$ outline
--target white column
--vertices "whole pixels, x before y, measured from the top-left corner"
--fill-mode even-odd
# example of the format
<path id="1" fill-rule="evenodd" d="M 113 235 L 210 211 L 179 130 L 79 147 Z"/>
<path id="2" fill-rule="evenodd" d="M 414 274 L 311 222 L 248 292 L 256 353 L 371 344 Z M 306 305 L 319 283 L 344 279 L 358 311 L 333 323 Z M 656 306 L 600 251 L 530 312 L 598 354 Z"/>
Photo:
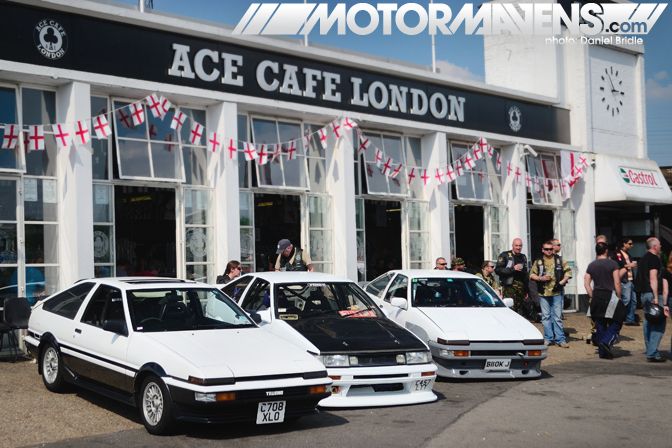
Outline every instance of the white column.
<path id="1" fill-rule="evenodd" d="M 240 258 L 240 225 L 238 171 L 238 161 L 229 159 L 228 139 L 237 139 L 237 103 L 222 102 L 208 107 L 206 111 L 206 117 L 208 128 L 207 132 L 216 132 L 223 140 L 221 152 L 209 154 L 208 169 L 211 185 L 214 190 L 214 216 L 215 234 L 214 238 L 215 248 L 215 271 L 217 275 L 222 275 L 229 260 Z"/>
<path id="2" fill-rule="evenodd" d="M 511 161 L 513 167 L 520 167 L 521 173 L 526 171 L 524 160 L 520 160 L 520 149 L 519 145 L 508 145 L 501 148 L 502 165 L 501 169 L 503 185 L 502 192 L 504 205 L 508 206 L 508 217 L 509 241 L 504 247 L 509 248 L 513 239 L 520 238 L 523 242 L 523 252 L 530 258 L 529 248 L 527 246 L 527 194 L 525 182 L 515 182 L 515 176 L 507 176 L 507 162 Z M 493 254 L 496 257 L 500 254 Z"/>
<path id="3" fill-rule="evenodd" d="M 450 209 L 449 192 L 450 184 L 437 185 L 434 181 L 432 187 L 424 188 L 424 195 L 429 198 L 430 239 L 430 267 L 434 268 L 434 262 L 438 257 L 443 257 L 450 261 L 449 255 L 451 250 L 450 243 Z M 424 136 L 421 141 L 424 166 L 441 167 L 445 170 L 448 164 L 448 158 L 446 134 L 440 132 Z"/>
<path id="4" fill-rule="evenodd" d="M 354 165 L 353 132 L 348 130 L 342 138 L 336 140 L 334 134 L 328 131 L 328 137 L 326 154 L 327 172 L 327 191 L 332 195 L 333 211 L 333 240 L 334 274 L 354 281 L 358 280 L 357 267 L 356 214 L 355 197 Z"/>
<path id="5" fill-rule="evenodd" d="M 577 273 L 577 277 L 576 281 L 578 294 L 587 294 L 585 288 L 583 280 L 583 276 L 589 263 L 595 259 L 595 213 L 594 190 L 594 176 L 593 167 L 584 169 L 584 178 L 576 183 L 572 191 L 571 199 L 575 212 L 575 250 Z"/>
<path id="6" fill-rule="evenodd" d="M 57 167 L 59 202 L 59 239 L 60 287 L 69 287 L 78 279 L 95 277 L 93 264 L 94 252 L 93 242 L 92 166 L 91 147 L 90 143 L 86 145 L 72 145 L 68 148 L 58 150 Z M 90 85 L 77 82 L 59 87 L 56 93 L 56 119 L 58 123 L 68 123 L 68 130 L 74 133 L 74 122 L 91 117 L 90 96 Z"/>

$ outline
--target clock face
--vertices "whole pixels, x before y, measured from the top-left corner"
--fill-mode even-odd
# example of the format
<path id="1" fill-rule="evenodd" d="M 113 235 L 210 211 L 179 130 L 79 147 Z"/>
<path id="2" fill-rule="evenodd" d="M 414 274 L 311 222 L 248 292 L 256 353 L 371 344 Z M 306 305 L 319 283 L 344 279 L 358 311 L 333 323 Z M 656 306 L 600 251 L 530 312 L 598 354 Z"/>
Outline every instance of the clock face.
<path id="1" fill-rule="evenodd" d="M 601 80 L 599 84 L 600 93 L 602 97 L 601 101 L 607 112 L 613 116 L 619 115 L 624 105 L 625 97 L 625 93 L 623 90 L 623 81 L 619 78 L 619 74 L 618 70 L 614 70 L 613 66 L 604 69 L 604 73 L 601 74 Z"/>

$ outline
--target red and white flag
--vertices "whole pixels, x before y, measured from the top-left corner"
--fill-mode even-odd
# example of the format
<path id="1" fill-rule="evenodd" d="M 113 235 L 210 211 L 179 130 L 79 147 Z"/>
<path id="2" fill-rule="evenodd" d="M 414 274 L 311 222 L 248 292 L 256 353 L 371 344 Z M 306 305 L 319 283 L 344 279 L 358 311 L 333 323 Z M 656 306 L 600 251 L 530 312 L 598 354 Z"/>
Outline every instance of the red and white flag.
<path id="1" fill-rule="evenodd" d="M 552 179 L 552 187 L 554 192 L 557 192 L 559 187 L 558 185 L 558 181 L 556 179 Z"/>
<path id="2" fill-rule="evenodd" d="M 269 160 L 271 161 L 275 161 L 276 163 L 280 163 L 280 161 L 279 157 L 281 153 L 281 145 L 279 144 L 269 144 L 267 145 L 267 149 L 269 156 Z"/>
<path id="3" fill-rule="evenodd" d="M 331 126 L 332 130 L 335 135 L 337 139 L 341 137 L 340 130 L 341 130 L 341 126 L 337 123 L 339 123 L 339 120 L 335 120 L 331 122 Z"/>
<path id="4" fill-rule="evenodd" d="M 138 126 L 145 122 L 145 115 L 144 108 L 141 102 L 140 101 L 131 104 L 130 107 L 131 115 L 134 126 Z"/>
<path id="5" fill-rule="evenodd" d="M 365 151 L 369 147 L 370 143 L 370 141 L 367 137 L 366 139 L 362 138 L 360 140 L 361 142 L 358 149 L 358 155 Z"/>
<path id="6" fill-rule="evenodd" d="M 171 143 L 175 141 L 175 140 L 174 136 L 170 133 L 165 133 L 165 136 L 164 141 Z M 168 151 L 171 152 L 172 152 L 172 150 L 175 145 L 171 144 L 168 144 L 167 147 Z"/>
<path id="7" fill-rule="evenodd" d="M 145 98 L 152 114 L 154 118 L 162 118 L 163 112 L 161 105 L 160 99 L 156 93 L 150 95 Z"/>
<path id="8" fill-rule="evenodd" d="M 170 109 L 172 103 L 167 99 L 161 95 L 160 99 L 161 109 L 161 115 L 160 117 L 163 121 L 163 119 L 166 115 Z"/>
<path id="9" fill-rule="evenodd" d="M 461 177 L 464 173 L 463 174 L 463 169 L 460 159 L 456 160 L 454 164 L 455 170 L 457 177 Z"/>
<path id="10" fill-rule="evenodd" d="M 587 156 L 580 155 L 579 158 L 579 165 L 584 167 L 588 167 L 589 164 L 587 160 Z"/>
<path id="11" fill-rule="evenodd" d="M 498 171 L 501 170 L 502 163 L 501 160 L 501 154 L 499 153 L 497 153 L 496 164 L 496 168 Z"/>
<path id="12" fill-rule="evenodd" d="M 28 146 L 29 150 L 45 150 L 44 135 L 44 130 L 42 125 L 29 125 L 28 140 Z"/>
<path id="13" fill-rule="evenodd" d="M 89 142 L 91 137 L 86 120 L 76 122 L 75 142 L 78 144 L 84 145 Z"/>
<path id="14" fill-rule="evenodd" d="M 235 143 L 235 140 L 229 138 L 228 143 L 228 147 L 225 149 L 228 151 L 230 160 L 236 160 L 237 158 L 237 147 Z"/>
<path id="15" fill-rule="evenodd" d="M 58 147 L 61 148 L 67 148 L 72 144 L 72 140 L 70 135 L 67 131 L 65 124 L 57 124 L 52 126 L 52 131 L 54 132 L 54 136 Z"/>
<path id="16" fill-rule="evenodd" d="M 396 179 L 396 178 L 400 173 L 403 168 L 403 164 L 401 163 L 399 163 L 395 169 L 391 172 L 390 176 L 392 179 Z"/>
<path id="17" fill-rule="evenodd" d="M 467 170 L 474 170 L 472 169 L 476 166 L 475 165 L 474 161 L 470 154 L 470 152 L 467 152 L 464 159 L 464 165 Z"/>
<path id="18" fill-rule="evenodd" d="M 522 174 L 519 167 L 516 167 L 515 178 L 516 176 L 516 181 L 517 183 L 520 182 Z"/>
<path id="19" fill-rule="evenodd" d="M 304 154 L 308 152 L 309 145 L 310 141 L 310 135 L 305 135 L 302 139 L 303 146 L 304 150 Z"/>
<path id="20" fill-rule="evenodd" d="M 563 200 L 567 200 L 571 196 L 570 192 L 570 188 L 568 182 L 564 179 L 563 179 L 559 182 L 561 182 L 561 191 L 563 199 Z"/>
<path id="21" fill-rule="evenodd" d="M 186 115 L 178 109 L 175 113 L 170 126 L 172 130 L 173 129 L 180 133 L 186 119 Z"/>
<path id="22" fill-rule="evenodd" d="M 364 136 L 360 128 L 358 127 L 357 126 L 356 131 L 357 133 L 360 139 L 360 140 L 364 140 Z"/>
<path id="23" fill-rule="evenodd" d="M 479 160 L 483 157 L 482 152 L 481 145 L 480 147 L 479 143 L 477 143 L 473 145 L 473 156 L 474 160 L 478 161 Z"/>
<path id="24" fill-rule="evenodd" d="M 416 177 L 417 177 L 415 173 L 415 168 L 411 168 L 411 170 L 408 174 L 408 184 L 409 186 Z"/>
<path id="25" fill-rule="evenodd" d="M 259 156 L 258 155 L 255 148 L 253 144 L 248 142 L 245 142 L 244 147 L 245 145 L 245 150 L 244 150 L 246 161 L 251 161 L 257 158 Z"/>
<path id="26" fill-rule="evenodd" d="M 5 125 L 2 147 L 4 149 L 13 149 L 17 144 L 20 138 L 20 133 L 19 126 L 13 124 L 9 125 Z"/>
<path id="27" fill-rule="evenodd" d="M 449 164 L 447 167 L 446 174 L 447 182 L 452 182 L 456 179 L 456 175 L 455 171 L 452 166 L 452 165 Z"/>
<path id="28" fill-rule="evenodd" d="M 357 123 L 350 120 L 346 117 L 344 117 L 342 121 L 342 125 L 344 129 L 351 130 L 355 127 L 359 126 L 357 124 Z"/>
<path id="29" fill-rule="evenodd" d="M 526 172 L 525 175 L 525 180 L 526 186 L 527 188 L 531 188 L 532 184 L 532 180 L 529 174 L 529 172 Z"/>
<path id="30" fill-rule="evenodd" d="M 158 127 L 153 124 L 150 124 L 149 129 L 149 133 L 150 139 L 155 140 L 153 139 L 158 139 Z"/>
<path id="31" fill-rule="evenodd" d="M 512 165 L 510 161 L 508 161 L 507 164 L 507 177 L 510 177 L 514 175 L 514 171 Z"/>
<path id="32" fill-rule="evenodd" d="M 268 161 L 268 157 L 269 155 L 267 149 L 267 145 L 263 144 L 259 144 L 261 145 L 257 145 L 257 152 L 258 156 L 257 161 L 258 165 L 265 165 Z"/>
<path id="33" fill-rule="evenodd" d="M 375 159 L 376 166 L 380 167 L 380 166 L 382 163 L 384 155 L 382 150 L 378 148 L 376 148 Z"/>
<path id="34" fill-rule="evenodd" d="M 584 174 L 583 171 L 583 170 L 585 167 L 581 165 L 575 165 L 574 168 L 573 178 L 578 179 L 578 178 L 582 178 Z"/>
<path id="35" fill-rule="evenodd" d="M 287 154 L 288 158 L 288 160 L 292 160 L 296 158 L 297 149 L 296 144 L 296 140 L 293 140 L 288 143 L 284 143 L 283 145 L 283 149 L 286 154 Z"/>
<path id="36" fill-rule="evenodd" d="M 103 114 L 93 118 L 92 122 L 96 136 L 100 139 L 106 138 L 111 134 L 111 130 L 107 120 L 105 114 Z"/>
<path id="37" fill-rule="evenodd" d="M 208 147 L 213 153 L 217 152 L 217 151 L 221 145 L 222 141 L 222 140 L 218 134 L 213 132 L 209 133 L 208 143 Z"/>
<path id="38" fill-rule="evenodd" d="M 495 150 L 494 149 L 491 145 L 488 144 L 487 147 L 487 153 L 489 158 L 491 159 L 494 155 Z"/>
<path id="39" fill-rule="evenodd" d="M 484 157 L 487 153 L 491 158 L 491 154 L 488 153 L 488 148 L 489 144 L 488 144 L 486 139 L 482 137 L 480 137 L 476 144 L 478 145 L 480 149 L 481 157 Z"/>
<path id="40" fill-rule="evenodd" d="M 203 126 L 197 122 L 192 120 L 192 121 L 189 140 L 191 144 L 200 144 L 204 130 Z"/>
<path id="41" fill-rule="evenodd" d="M 422 174 L 420 177 L 425 187 L 431 184 L 431 176 L 428 172 L 428 169 L 422 169 L 420 170 Z"/>
<path id="42" fill-rule="evenodd" d="M 124 106 L 116 111 L 117 118 L 124 128 L 129 129 L 133 128 L 133 121 L 130 116 L 126 111 Z"/>
<path id="43" fill-rule="evenodd" d="M 442 185 L 444 181 L 444 178 L 445 174 L 443 172 L 442 168 L 436 168 L 436 173 L 434 177 L 436 180 L 438 185 Z"/>
<path id="44" fill-rule="evenodd" d="M 391 158 L 392 157 L 387 157 L 387 161 L 383 164 L 382 169 L 381 171 L 383 175 L 387 176 L 391 173 L 394 162 Z"/>
<path id="45" fill-rule="evenodd" d="M 318 132 L 320 137 L 319 138 L 321 144 L 324 150 L 327 146 L 327 129 L 328 128 L 324 127 L 318 130 Z"/>

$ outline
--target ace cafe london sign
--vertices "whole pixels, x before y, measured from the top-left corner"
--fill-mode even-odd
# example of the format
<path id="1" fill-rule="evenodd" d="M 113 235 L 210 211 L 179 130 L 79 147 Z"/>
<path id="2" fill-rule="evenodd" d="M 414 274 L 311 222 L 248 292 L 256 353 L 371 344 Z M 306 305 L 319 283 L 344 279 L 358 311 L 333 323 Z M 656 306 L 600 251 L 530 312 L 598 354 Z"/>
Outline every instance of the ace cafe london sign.
<path id="1" fill-rule="evenodd" d="M 624 182 L 629 185 L 657 188 L 662 188 L 656 178 L 657 172 L 646 170 L 624 167 L 619 167 L 620 174 Z"/>

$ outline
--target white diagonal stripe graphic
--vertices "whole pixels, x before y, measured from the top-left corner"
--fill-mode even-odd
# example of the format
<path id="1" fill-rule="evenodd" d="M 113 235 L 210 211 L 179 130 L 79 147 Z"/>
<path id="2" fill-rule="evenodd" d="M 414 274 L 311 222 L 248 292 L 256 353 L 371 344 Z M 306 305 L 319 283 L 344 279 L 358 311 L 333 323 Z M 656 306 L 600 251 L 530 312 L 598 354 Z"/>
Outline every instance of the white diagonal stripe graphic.
<path id="1" fill-rule="evenodd" d="M 247 24 L 250 19 L 254 14 L 259 6 L 257 2 L 250 5 L 250 6 L 243 17 L 239 22 L 234 30 L 232 34 L 236 35 L 241 33 Z"/>
<path id="2" fill-rule="evenodd" d="M 262 30 L 266 24 L 269 19 L 273 14 L 279 3 L 265 3 L 260 6 L 258 10 L 245 29 L 242 34 L 246 35 L 249 34 L 258 35 Z"/>
<path id="3" fill-rule="evenodd" d="M 296 35 L 315 7 L 315 4 L 281 4 L 268 22 L 261 35 Z"/>

